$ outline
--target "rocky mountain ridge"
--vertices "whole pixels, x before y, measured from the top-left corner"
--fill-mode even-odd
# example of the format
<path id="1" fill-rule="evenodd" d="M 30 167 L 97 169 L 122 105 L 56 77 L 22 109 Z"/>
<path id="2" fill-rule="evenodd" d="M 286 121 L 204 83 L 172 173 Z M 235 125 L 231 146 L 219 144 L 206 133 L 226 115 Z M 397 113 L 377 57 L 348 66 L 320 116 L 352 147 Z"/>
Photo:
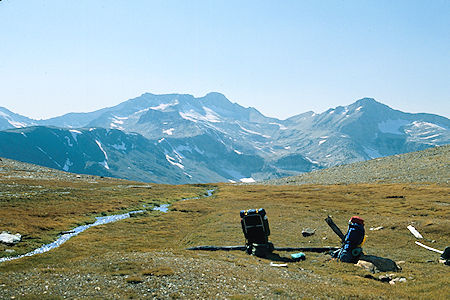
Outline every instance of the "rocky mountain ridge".
<path id="1" fill-rule="evenodd" d="M 444 117 L 428 114 L 410 114 L 395 110 L 370 98 L 361 99 L 350 105 L 337 107 L 320 114 L 308 112 L 283 120 L 267 117 L 253 108 L 246 108 L 231 102 L 221 93 L 211 93 L 199 98 L 183 94 L 156 95 L 148 93 L 114 106 L 88 113 L 73 113 L 45 120 L 33 120 L 13 113 L 0 107 L 0 156 L 8 157 L 72 172 L 111 176 L 129 179 L 167 183 L 193 183 L 197 182 L 238 181 L 248 182 L 293 175 L 319 169 L 386 156 L 410 152 L 450 143 L 450 120 Z"/>

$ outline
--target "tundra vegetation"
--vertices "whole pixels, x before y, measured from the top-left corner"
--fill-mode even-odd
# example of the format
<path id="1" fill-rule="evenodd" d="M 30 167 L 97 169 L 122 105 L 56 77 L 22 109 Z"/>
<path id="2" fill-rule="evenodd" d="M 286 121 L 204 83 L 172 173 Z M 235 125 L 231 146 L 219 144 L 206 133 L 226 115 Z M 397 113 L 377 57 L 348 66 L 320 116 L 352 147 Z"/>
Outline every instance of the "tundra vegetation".
<path id="1" fill-rule="evenodd" d="M 0 230 L 23 234 L 23 240 L 14 246 L 0 245 L 0 256 L 12 256 L 22 254 L 55 240 L 60 233 L 82 224 L 93 222 L 96 216 L 116 214 L 147 207 L 146 211 L 124 220 L 91 228 L 49 252 L 0 264 L 0 297 L 6 299 L 111 298 L 218 298 L 242 299 L 277 298 L 411 298 L 450 299 L 450 268 L 438 262 L 438 254 L 414 245 L 415 237 L 405 228 L 411 224 L 428 240 L 422 242 L 442 250 L 450 244 L 450 188 L 448 184 L 423 183 L 308 185 L 295 186 L 215 184 L 216 190 L 212 197 L 180 201 L 181 199 L 202 196 L 212 185 L 170 185 L 146 184 L 115 179 L 71 174 L 3 159 L 0 163 Z M 240 209 L 266 208 L 271 230 L 270 240 L 277 246 L 307 247 L 340 246 L 339 239 L 323 220 L 330 214 L 343 231 L 350 216 L 359 215 L 365 219 L 367 240 L 364 249 L 365 253 L 389 258 L 400 263 L 402 270 L 393 276 L 407 279 L 392 285 L 368 278 L 369 274 L 376 278 L 387 273 L 372 274 L 352 264 L 338 263 L 325 254 L 306 253 L 306 261 L 287 263 L 287 267 L 270 267 L 271 260 L 250 256 L 240 251 L 227 252 L 223 251 L 207 252 L 184 250 L 188 247 L 200 245 L 244 245 L 239 214 Z M 168 213 L 153 211 L 152 207 L 163 203 L 172 203 Z M 316 228 L 314 236 L 302 237 L 302 228 Z M 278 252 L 281 261 L 291 253 Z M 369 230 L 381 226 L 381 230 Z"/>

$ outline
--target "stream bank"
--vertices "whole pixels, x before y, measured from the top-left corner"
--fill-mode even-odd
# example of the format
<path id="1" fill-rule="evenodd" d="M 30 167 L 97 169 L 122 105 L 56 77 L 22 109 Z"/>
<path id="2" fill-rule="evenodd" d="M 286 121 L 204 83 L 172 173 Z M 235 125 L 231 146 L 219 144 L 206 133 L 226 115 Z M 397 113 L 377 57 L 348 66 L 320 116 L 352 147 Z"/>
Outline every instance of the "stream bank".
<path id="1" fill-rule="evenodd" d="M 64 232 L 58 239 L 51 243 L 42 246 L 28 253 L 17 256 L 8 257 L 4 257 L 0 258 L 0 263 L 13 260 L 44 253 L 56 248 L 60 246 L 71 238 L 81 233 L 89 228 L 94 226 L 103 225 L 125 219 L 130 218 L 132 214 L 142 213 L 147 210 L 136 210 L 121 214 L 106 216 L 96 217 L 96 221 L 93 223 L 79 226 L 73 229 Z M 214 193 L 216 189 L 208 189 L 203 196 L 188 198 L 184 198 L 178 201 L 194 200 L 211 197 Z M 154 211 L 159 211 L 163 213 L 167 213 L 171 205 L 172 204 L 162 204 L 151 209 Z M 145 204 L 143 208 L 147 208 Z"/>

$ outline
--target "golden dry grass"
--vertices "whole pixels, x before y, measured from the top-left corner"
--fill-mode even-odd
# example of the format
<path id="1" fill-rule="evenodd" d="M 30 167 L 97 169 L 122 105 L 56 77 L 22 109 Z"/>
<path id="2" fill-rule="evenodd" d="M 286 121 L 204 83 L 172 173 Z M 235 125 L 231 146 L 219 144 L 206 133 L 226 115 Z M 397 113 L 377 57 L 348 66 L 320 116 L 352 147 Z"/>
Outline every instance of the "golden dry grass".
<path id="1" fill-rule="evenodd" d="M 0 284 L 7 286 L 8 296 L 20 290 L 25 297 L 45 295 L 26 285 L 42 287 L 49 281 L 54 297 L 62 297 L 59 287 L 63 284 L 53 274 L 68 278 L 67 288 L 86 298 L 106 297 L 133 298 L 219 298 L 248 299 L 259 298 L 263 295 L 269 298 L 411 298 L 449 299 L 449 267 L 436 262 L 438 255 L 414 245 L 414 237 L 405 228 L 411 223 L 428 239 L 437 241 L 429 244 L 441 250 L 450 244 L 450 214 L 449 187 L 440 185 L 392 184 L 353 185 L 256 186 L 219 184 L 215 195 L 210 198 L 175 202 L 169 213 L 150 212 L 118 222 L 92 228 L 70 240 L 59 248 L 45 254 L 0 264 Z M 100 185 L 68 183 L 52 184 L 51 189 L 71 187 L 71 194 L 55 198 L 50 194 L 34 199 L 11 199 L 1 207 L 15 208 L 14 214 L 2 214 L 0 228 L 7 226 L 10 231 L 30 230 L 36 239 L 43 240 L 55 237 L 51 233 L 68 229 L 74 224 L 92 219 L 95 214 L 135 208 L 149 201 L 165 202 L 201 194 L 207 186 L 155 186 L 146 190 L 117 189 L 117 182 L 110 181 Z M 269 266 L 270 260 L 249 256 L 242 252 L 199 252 L 183 250 L 194 245 L 238 245 L 244 242 L 240 226 L 239 210 L 260 207 L 266 208 L 271 228 L 270 240 L 277 246 L 339 246 L 339 240 L 323 220 L 330 214 L 343 231 L 350 216 L 359 215 L 365 219 L 368 238 L 364 249 L 366 253 L 405 261 L 398 276 L 407 278 L 407 282 L 391 285 L 363 277 L 367 272 L 350 264 L 336 263 L 323 254 L 306 253 L 307 261 L 289 264 L 287 268 L 274 268 Z M 315 228 L 316 234 L 307 238 L 302 237 L 301 230 L 306 227 Z M 92 276 L 99 287 L 89 281 L 84 289 L 77 288 L 87 280 L 87 276 Z M 33 278 L 23 282 L 15 282 L 11 278 Z M 369 227 L 383 226 L 384 230 L 370 231 Z M 278 253 L 282 258 L 290 253 Z"/>

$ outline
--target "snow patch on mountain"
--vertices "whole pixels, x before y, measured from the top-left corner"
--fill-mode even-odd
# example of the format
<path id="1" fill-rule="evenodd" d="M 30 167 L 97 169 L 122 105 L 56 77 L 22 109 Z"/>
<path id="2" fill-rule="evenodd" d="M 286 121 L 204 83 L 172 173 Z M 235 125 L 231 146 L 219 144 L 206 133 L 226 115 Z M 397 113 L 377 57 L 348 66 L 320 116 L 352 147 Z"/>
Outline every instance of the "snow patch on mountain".
<path id="1" fill-rule="evenodd" d="M 173 128 L 169 128 L 171 129 L 162 130 L 163 133 L 169 135 L 173 135 L 173 133 L 175 129 Z"/>
<path id="2" fill-rule="evenodd" d="M 123 120 L 113 119 L 112 123 L 113 122 L 115 124 L 122 124 L 125 122 Z"/>
<path id="3" fill-rule="evenodd" d="M 154 107 L 150 107 L 150 109 L 155 110 L 161 111 L 165 111 L 167 108 L 178 105 L 179 103 L 180 102 L 176 99 L 175 101 L 170 103 L 162 104 L 159 105 Z"/>
<path id="4" fill-rule="evenodd" d="M 65 138 L 66 142 L 69 147 L 73 147 L 73 145 L 69 137 L 67 136 L 63 137 Z"/>
<path id="5" fill-rule="evenodd" d="M 270 123 L 268 124 L 275 125 L 279 126 L 279 129 L 282 130 L 287 130 L 288 128 L 281 124 L 272 122 L 273 123 Z"/>
<path id="6" fill-rule="evenodd" d="M 73 164 L 70 160 L 71 159 L 67 158 L 64 165 L 62 169 L 67 172 Z"/>
<path id="7" fill-rule="evenodd" d="M 216 123 L 221 122 L 219 115 L 211 109 L 207 107 L 203 106 L 203 110 L 207 113 L 206 114 L 204 117 L 206 120 L 212 123 Z"/>
<path id="8" fill-rule="evenodd" d="M 77 136 L 82 134 L 82 132 L 78 130 L 70 129 L 69 132 L 70 132 L 72 136 L 76 143 L 77 142 L 78 142 L 77 140 Z"/>
<path id="9" fill-rule="evenodd" d="M 240 155 L 242 155 L 242 152 L 238 151 L 239 150 L 234 150 L 234 152 Z"/>
<path id="10" fill-rule="evenodd" d="M 182 118 L 196 123 L 200 121 L 213 123 L 217 123 L 221 122 L 220 117 L 218 114 L 209 108 L 208 108 L 204 106 L 202 107 L 205 113 L 205 115 L 203 115 L 193 109 L 183 112 L 179 112 L 179 114 Z"/>
<path id="11" fill-rule="evenodd" d="M 119 117 L 115 116 L 112 118 L 112 122 L 110 124 L 110 128 L 121 130 L 125 130 L 124 129 L 121 125 L 125 124 L 124 123 L 124 120 L 128 119 L 128 117 Z"/>
<path id="12" fill-rule="evenodd" d="M 252 183 L 257 182 L 251 177 L 249 178 L 241 178 L 240 181 L 244 183 Z"/>
<path id="13" fill-rule="evenodd" d="M 100 165 L 104 167 L 104 168 L 109 170 L 110 169 L 108 164 L 106 160 L 103 161 L 98 163 L 100 164 Z"/>
<path id="14" fill-rule="evenodd" d="M 378 128 L 381 132 L 385 133 L 396 134 L 402 134 L 404 133 L 400 131 L 400 128 L 406 125 L 410 124 L 410 121 L 402 119 L 393 120 L 389 119 L 390 120 L 383 121 L 379 123 L 378 124 Z"/>
<path id="15" fill-rule="evenodd" d="M 96 140 L 95 141 L 97 144 L 99 148 L 103 153 L 105 157 L 105 160 L 108 160 L 108 157 L 106 152 L 103 148 L 101 143 L 99 142 L 101 141 Z"/>
<path id="16" fill-rule="evenodd" d="M 114 144 L 110 146 L 117 150 L 119 150 L 126 151 L 127 149 L 127 148 L 124 142 L 122 141 L 120 145 L 118 144 Z"/>
<path id="17" fill-rule="evenodd" d="M 241 129 L 245 132 L 255 135 L 258 135 L 268 139 L 271 138 L 270 136 L 262 134 L 258 132 L 247 129 L 243 127 L 238 123 L 236 122 Z"/>
<path id="18" fill-rule="evenodd" d="M 305 156 L 304 158 L 308 161 L 313 164 L 319 164 L 319 162 L 311 159 L 310 158 Z"/>
<path id="19" fill-rule="evenodd" d="M 28 125 L 24 123 L 11 120 L 8 120 L 8 124 L 9 123 L 16 128 L 20 128 L 27 127 Z"/>
<path id="20" fill-rule="evenodd" d="M 414 121 L 412 124 L 415 128 L 425 130 L 423 129 L 432 130 L 449 130 L 446 128 L 433 123 L 417 121 Z"/>
<path id="21" fill-rule="evenodd" d="M 172 157 L 167 154 L 164 156 L 166 156 L 166 160 L 171 164 L 180 168 L 180 169 L 184 169 L 185 167 L 181 163 L 176 161 L 176 159 Z"/>

